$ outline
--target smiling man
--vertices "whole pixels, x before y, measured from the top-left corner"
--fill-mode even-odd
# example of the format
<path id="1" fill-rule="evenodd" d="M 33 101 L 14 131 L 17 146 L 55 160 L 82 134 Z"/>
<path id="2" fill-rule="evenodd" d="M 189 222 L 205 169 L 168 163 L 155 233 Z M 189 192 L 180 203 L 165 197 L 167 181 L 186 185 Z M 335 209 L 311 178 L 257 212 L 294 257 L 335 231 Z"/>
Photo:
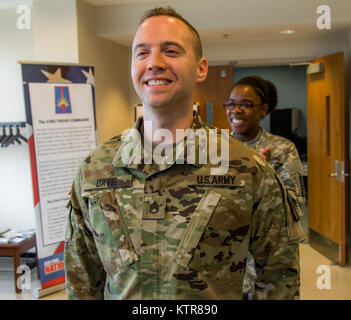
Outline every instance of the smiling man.
<path id="1" fill-rule="evenodd" d="M 195 29 L 171 8 L 156 8 L 147 12 L 142 19 L 133 41 L 131 72 L 134 86 L 143 103 L 143 117 L 139 118 L 129 132 L 113 138 L 90 153 L 80 166 L 72 187 L 66 231 L 65 255 L 66 289 L 68 299 L 244 299 L 242 289 L 249 249 L 255 261 L 257 272 L 256 290 L 258 299 L 293 299 L 299 296 L 299 265 L 298 242 L 303 236 L 290 211 L 285 190 L 269 164 L 254 151 L 239 141 L 228 136 L 227 171 L 222 174 L 218 164 L 200 161 L 208 146 L 201 142 L 213 139 L 212 127 L 204 123 L 193 109 L 192 97 L 197 83 L 206 80 L 208 65 L 202 54 L 200 38 Z M 147 144 L 155 151 L 162 140 L 168 144 L 172 161 L 159 164 L 151 154 L 130 155 L 132 150 L 144 150 Z M 193 142 L 186 134 L 187 129 L 206 133 Z M 217 134 L 217 149 L 210 151 L 209 155 L 222 151 L 225 138 Z M 194 156 L 178 161 L 181 151 Z M 159 130 L 166 130 L 172 134 L 161 136 Z M 190 143 L 196 147 L 187 149 Z M 180 129 L 184 134 L 178 135 Z"/>
<path id="2" fill-rule="evenodd" d="M 143 115 L 144 121 L 151 121 L 153 128 L 152 132 L 145 132 L 147 138 L 152 142 L 152 136 L 157 129 L 166 128 L 176 137 L 176 129 L 185 129 L 190 128 L 193 121 L 192 109 L 193 101 L 193 94 L 197 83 L 206 80 L 208 67 L 206 59 L 202 57 L 202 51 L 200 39 L 197 31 L 182 18 L 175 13 L 175 16 L 159 15 L 156 10 L 155 13 L 147 14 L 143 18 L 134 39 L 132 47 L 132 78 L 135 89 L 143 103 Z"/>

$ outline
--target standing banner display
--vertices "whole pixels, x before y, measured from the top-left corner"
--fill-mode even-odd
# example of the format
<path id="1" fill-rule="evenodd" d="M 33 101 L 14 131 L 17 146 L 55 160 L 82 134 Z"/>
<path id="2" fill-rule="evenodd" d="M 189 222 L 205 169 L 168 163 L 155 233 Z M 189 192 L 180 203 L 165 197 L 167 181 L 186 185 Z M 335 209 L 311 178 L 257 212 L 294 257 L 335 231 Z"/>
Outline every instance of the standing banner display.
<path id="1" fill-rule="evenodd" d="M 25 103 L 28 141 L 30 156 L 36 224 L 37 254 L 41 289 L 45 289 L 64 283 L 65 279 L 64 268 L 64 241 L 67 210 L 66 206 L 69 200 L 69 191 L 79 164 L 89 152 L 97 146 L 94 95 L 94 67 L 78 66 L 34 64 L 22 63 L 22 69 Z"/>

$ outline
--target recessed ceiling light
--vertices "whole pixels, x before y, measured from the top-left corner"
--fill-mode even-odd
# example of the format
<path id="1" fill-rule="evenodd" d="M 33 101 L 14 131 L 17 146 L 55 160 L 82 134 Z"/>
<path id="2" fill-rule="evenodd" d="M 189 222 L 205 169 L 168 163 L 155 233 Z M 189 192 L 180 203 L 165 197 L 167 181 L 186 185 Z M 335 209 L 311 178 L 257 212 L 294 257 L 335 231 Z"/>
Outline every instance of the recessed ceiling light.
<path id="1" fill-rule="evenodd" d="M 281 34 L 292 34 L 296 33 L 296 31 L 291 29 L 288 29 L 280 31 Z"/>

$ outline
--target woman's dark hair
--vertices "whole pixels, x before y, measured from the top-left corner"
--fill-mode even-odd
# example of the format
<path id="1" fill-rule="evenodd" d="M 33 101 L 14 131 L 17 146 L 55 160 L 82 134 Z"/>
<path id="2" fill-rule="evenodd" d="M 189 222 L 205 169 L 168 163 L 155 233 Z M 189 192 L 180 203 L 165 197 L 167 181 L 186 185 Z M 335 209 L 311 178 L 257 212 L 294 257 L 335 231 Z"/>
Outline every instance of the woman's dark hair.
<path id="1" fill-rule="evenodd" d="M 273 111 L 276 107 L 277 106 L 278 98 L 277 90 L 274 84 L 269 81 L 262 78 L 258 76 L 249 76 L 241 79 L 235 84 L 232 90 L 237 86 L 240 85 L 247 85 L 253 88 L 253 89 L 260 97 L 262 101 L 262 103 L 267 103 L 269 107 L 268 112 L 269 113 Z"/>

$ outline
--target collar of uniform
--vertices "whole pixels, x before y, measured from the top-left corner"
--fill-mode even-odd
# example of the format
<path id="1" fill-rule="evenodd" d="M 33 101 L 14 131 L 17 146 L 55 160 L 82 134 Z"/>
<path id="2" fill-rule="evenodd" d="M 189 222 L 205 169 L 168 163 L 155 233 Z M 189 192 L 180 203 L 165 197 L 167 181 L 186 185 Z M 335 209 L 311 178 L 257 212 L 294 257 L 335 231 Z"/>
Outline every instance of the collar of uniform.
<path id="1" fill-rule="evenodd" d="M 259 133 L 252 139 L 249 141 L 245 141 L 245 144 L 251 145 L 257 142 L 261 137 L 265 131 L 261 126 L 259 129 Z M 231 131 L 230 135 L 240 140 L 241 139 L 237 138 L 234 132 L 235 131 Z"/>
<path id="2" fill-rule="evenodd" d="M 143 136 L 140 132 L 143 126 L 143 118 L 139 117 L 131 129 L 127 131 L 122 140 L 123 141 L 118 150 L 113 160 L 112 165 L 117 167 L 126 168 L 131 168 L 146 172 L 149 174 L 159 172 L 167 169 L 177 162 L 176 154 L 184 154 L 184 163 L 187 163 L 187 159 L 192 155 L 187 153 L 188 149 L 187 146 L 188 142 L 186 138 L 184 143 L 176 143 L 173 148 L 173 155 L 172 162 L 161 164 L 151 163 L 153 164 L 144 164 L 144 151 Z M 205 125 L 198 113 L 194 110 L 193 115 L 193 121 L 191 129 L 195 130 L 200 129 L 206 129 Z M 199 160 L 200 159 L 199 154 L 199 139 L 195 139 L 195 147 L 189 148 L 190 152 L 195 150 L 195 163 L 190 163 L 195 166 L 201 167 L 202 165 Z M 140 150 L 141 152 L 140 158 L 138 155 L 128 156 L 134 151 Z"/>
<path id="3" fill-rule="evenodd" d="M 249 145 L 256 143 L 261 137 L 263 130 L 260 126 L 258 134 L 255 136 L 257 137 L 255 137 L 249 141 L 244 142 Z"/>
<path id="4" fill-rule="evenodd" d="M 189 148 L 187 147 L 189 143 L 189 142 L 187 138 L 185 138 L 184 144 L 180 144 L 179 150 L 183 152 L 184 154 L 184 163 L 187 163 L 187 159 L 192 159 L 192 156 L 194 157 L 194 163 L 189 163 L 197 167 L 201 167 L 202 165 L 200 162 L 201 143 L 201 139 L 206 139 L 208 142 L 208 129 L 206 125 L 202 120 L 199 114 L 194 110 L 193 113 L 193 121 L 191 129 L 195 132 L 200 129 L 205 130 L 206 136 L 200 137 L 198 138 L 200 139 L 195 139 L 193 148 Z M 195 152 L 194 156 L 190 152 Z M 173 159 L 176 159 L 175 155 Z M 208 145 L 207 147 L 207 152 L 208 150 Z M 189 155 L 188 153 L 189 150 Z"/>
<path id="5" fill-rule="evenodd" d="M 125 168 L 133 168 L 137 159 L 132 157 L 128 157 L 133 150 L 137 150 L 142 147 L 142 143 L 139 129 L 143 122 L 143 118 L 139 117 L 133 125 L 132 128 L 127 130 L 126 132 L 122 134 L 122 143 L 118 149 L 112 163 L 113 166 Z"/>

